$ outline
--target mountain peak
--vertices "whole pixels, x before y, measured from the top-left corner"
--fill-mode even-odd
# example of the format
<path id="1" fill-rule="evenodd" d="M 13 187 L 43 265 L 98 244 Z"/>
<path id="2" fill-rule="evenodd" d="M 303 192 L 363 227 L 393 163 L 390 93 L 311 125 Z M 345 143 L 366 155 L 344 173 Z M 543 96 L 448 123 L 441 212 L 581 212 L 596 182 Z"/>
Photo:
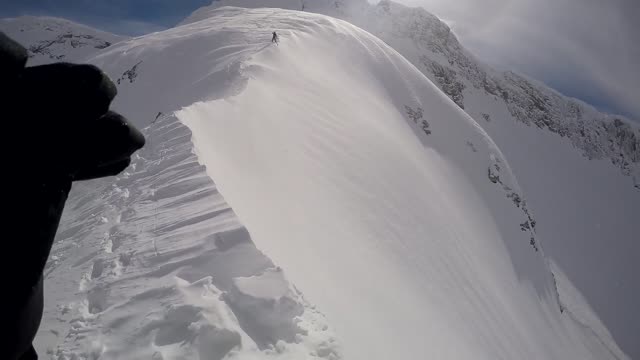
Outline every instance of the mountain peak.
<path id="1" fill-rule="evenodd" d="M 115 35 L 64 19 L 54 17 L 34 16 L 23 16 L 14 18 L 0 19 L 0 30 L 26 47 L 29 55 L 29 65 L 39 65 L 59 61 L 80 61 L 97 51 L 108 47 L 115 43 L 126 39 L 126 37 Z"/>

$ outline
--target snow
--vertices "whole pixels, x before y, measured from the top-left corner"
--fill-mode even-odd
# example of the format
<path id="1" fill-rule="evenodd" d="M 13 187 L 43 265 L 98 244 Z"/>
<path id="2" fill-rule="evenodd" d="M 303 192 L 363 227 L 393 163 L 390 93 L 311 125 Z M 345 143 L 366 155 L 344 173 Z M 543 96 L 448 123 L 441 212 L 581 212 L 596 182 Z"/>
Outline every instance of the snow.
<path id="1" fill-rule="evenodd" d="M 148 144 L 134 159 L 132 168 L 117 178 L 74 184 L 45 275 L 46 306 L 44 318 L 35 344 L 40 354 L 47 354 L 53 359 L 97 358 L 104 359 L 195 359 L 252 358 L 295 359 L 310 351 L 331 354 L 339 352 L 334 336 L 323 315 L 310 307 L 271 261 L 256 248 L 247 232 L 196 159 L 190 141 L 190 131 L 173 116 L 161 116 L 145 130 Z M 281 305 L 274 308 L 272 292 L 281 289 L 277 300 Z"/>
<path id="2" fill-rule="evenodd" d="M 124 37 L 108 33 L 77 24 L 64 19 L 49 17 L 22 16 L 15 18 L 0 19 L 0 31 L 5 32 L 8 36 L 22 44 L 27 45 L 29 56 L 28 66 L 40 65 L 57 61 L 76 62 L 81 62 L 98 50 L 106 48 L 113 44 L 126 39 Z"/>
<path id="3" fill-rule="evenodd" d="M 590 358 L 590 353 L 572 332 L 563 333 L 572 321 L 561 315 L 549 270 L 543 257 L 529 245 L 529 233 L 519 229 L 524 216 L 507 196 L 505 188 L 519 191 L 500 152 L 475 122 L 459 109 L 401 56 L 380 41 L 347 23 L 313 15 L 299 15 L 305 23 L 285 22 L 295 16 L 285 11 L 254 10 L 243 13 L 245 19 L 253 17 L 266 28 L 279 18 L 282 46 L 266 48 L 244 63 L 243 74 L 250 79 L 242 92 L 230 98 L 198 103 L 176 113 L 192 130 L 200 158 L 261 249 L 285 269 L 296 269 L 288 274 L 301 291 L 327 315 L 344 345 L 345 358 L 410 358 L 420 353 L 443 358 Z M 424 109 L 424 119 L 430 124 L 428 135 L 406 115 L 405 106 Z M 487 169 L 500 163 L 501 187 L 488 180 Z M 222 20 L 215 16 L 205 21 L 210 27 Z M 475 153 L 464 144 L 467 140 L 475 145 Z"/>
<path id="4" fill-rule="evenodd" d="M 529 200 L 530 207 L 535 210 L 538 234 L 545 239 L 545 249 L 547 254 L 563 267 L 571 280 L 585 296 L 620 344 L 625 340 L 624 345 L 633 347 L 638 329 L 636 305 L 639 300 L 636 260 L 639 249 L 637 239 L 640 232 L 640 223 L 636 221 L 640 208 L 640 192 L 633 188 L 630 177 L 621 175 L 619 170 L 606 160 L 590 160 L 584 157 L 565 140 L 548 132 L 523 126 L 506 117 L 506 110 L 500 104 L 487 108 L 486 98 L 474 99 L 470 97 L 469 108 L 474 109 L 480 102 L 493 121 L 483 126 L 505 152 Z"/>
<path id="5" fill-rule="evenodd" d="M 581 324 L 588 338 L 590 337 L 596 343 L 600 341 L 613 342 L 613 339 L 607 328 L 602 323 L 586 300 L 578 290 L 574 286 L 560 267 L 551 261 L 551 267 L 560 290 L 560 300 L 563 307 L 572 318 Z M 626 356 L 616 348 L 604 349 L 595 346 L 591 349 L 595 354 L 599 351 L 606 350 L 604 354 L 597 356 L 600 358 L 606 358 L 612 355 L 616 358 L 623 358 Z M 606 353 L 610 351 L 611 354 Z"/>
<path id="6" fill-rule="evenodd" d="M 127 171 L 115 178 L 75 184 L 45 273 L 47 298 L 43 323 L 36 342 L 39 352 L 53 359 L 93 358 L 108 359 L 357 359 L 430 358 L 473 359 L 625 359 L 597 317 L 565 275 L 544 256 L 544 241 L 531 224 L 534 214 L 505 157 L 485 131 L 400 54 L 374 36 L 346 22 L 322 15 L 284 10 L 223 7 L 200 11 L 179 27 L 114 44 L 90 57 L 118 83 L 119 95 L 113 106 L 146 130 L 148 142 Z M 269 44 L 272 30 L 280 34 L 281 46 Z"/>
<path id="7" fill-rule="evenodd" d="M 640 270 L 636 259 L 640 249 L 637 241 L 640 225 L 635 219 L 640 210 L 640 127 L 622 117 L 601 113 L 578 100 L 566 97 L 538 82 L 512 73 L 500 73 L 483 64 L 461 46 L 449 28 L 437 18 L 423 9 L 409 7 L 390 1 L 383 1 L 373 4 L 358 0 L 295 1 L 267 0 L 258 1 L 222 0 L 195 12 L 191 19 L 204 18 L 217 7 L 228 5 L 247 7 L 278 7 L 316 12 L 344 19 L 375 35 L 401 54 L 426 76 L 464 107 L 465 112 L 475 119 L 507 156 L 527 198 L 527 208 L 533 216 L 538 234 L 544 240 L 545 254 L 560 264 L 609 328 L 620 345 L 635 358 L 640 356 L 640 347 L 636 339 L 640 329 L 640 313 L 635 309 L 640 300 L 640 284 L 635 276 Z M 609 130 L 618 121 L 629 126 L 623 133 L 620 129 Z M 525 91 L 512 83 L 514 78 L 526 89 L 531 86 L 532 92 Z M 547 112 L 537 113 L 540 98 Z M 627 143 L 618 147 L 621 140 Z"/>

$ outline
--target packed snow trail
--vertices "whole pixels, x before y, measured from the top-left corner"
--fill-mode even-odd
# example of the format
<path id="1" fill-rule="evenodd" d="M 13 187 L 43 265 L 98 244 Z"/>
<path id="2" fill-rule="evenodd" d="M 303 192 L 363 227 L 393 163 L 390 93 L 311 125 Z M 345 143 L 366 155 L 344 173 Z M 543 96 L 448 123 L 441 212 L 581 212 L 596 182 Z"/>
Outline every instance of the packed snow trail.
<path id="1" fill-rule="evenodd" d="M 73 190 L 46 275 L 49 297 L 37 346 L 57 360 L 70 358 L 237 359 L 268 358 L 384 359 L 397 358 L 494 359 L 591 359 L 624 358 L 604 330 L 594 333 L 560 310 L 559 297 L 525 200 L 502 155 L 484 131 L 401 56 L 373 36 L 349 24 L 325 16 L 281 10 L 226 8 L 197 13 L 177 28 L 121 42 L 89 60 L 105 69 L 118 85 L 115 108 L 146 129 L 148 144 L 129 171 L 116 179 L 78 184 Z M 190 133 L 179 120 L 190 127 L 199 157 L 211 179 L 196 161 Z M 279 48 L 269 43 L 271 31 L 277 31 L 283 41 Z M 581 307 L 580 320 L 591 316 L 589 307 Z M 562 306 L 579 297 L 571 291 Z"/>

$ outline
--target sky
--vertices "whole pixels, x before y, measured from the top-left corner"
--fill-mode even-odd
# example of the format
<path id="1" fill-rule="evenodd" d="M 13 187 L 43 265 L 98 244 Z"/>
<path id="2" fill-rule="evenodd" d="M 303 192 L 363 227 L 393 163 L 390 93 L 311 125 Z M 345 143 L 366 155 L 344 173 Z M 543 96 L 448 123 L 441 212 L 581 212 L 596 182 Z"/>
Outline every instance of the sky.
<path id="1" fill-rule="evenodd" d="M 407 5 L 421 6 L 445 20 L 464 45 L 481 60 L 500 69 L 516 71 L 543 82 L 564 94 L 578 98 L 604 111 L 623 115 L 640 122 L 640 20 L 640 0 L 396 0 Z M 0 3 L 0 17 L 24 15 L 39 15 L 60 16 L 104 30 L 123 35 L 138 35 L 164 29 L 173 26 L 199 7 L 210 4 L 210 0 L 5 0 Z"/>

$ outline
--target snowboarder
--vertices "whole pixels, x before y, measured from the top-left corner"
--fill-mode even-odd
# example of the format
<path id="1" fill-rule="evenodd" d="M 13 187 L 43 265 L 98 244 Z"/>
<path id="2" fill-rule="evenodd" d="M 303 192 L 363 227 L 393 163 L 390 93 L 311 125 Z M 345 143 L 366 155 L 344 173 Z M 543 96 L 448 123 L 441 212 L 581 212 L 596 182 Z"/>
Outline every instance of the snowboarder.
<path id="1" fill-rule="evenodd" d="M 279 39 L 277 33 L 275 31 L 271 34 L 273 35 L 272 38 L 272 43 L 276 43 L 277 46 L 279 42 Z"/>
<path id="2" fill-rule="evenodd" d="M 0 273 L 4 274 L 3 284 L 12 293 L 3 299 L 0 348 L 0 360 L 34 360 L 38 357 L 31 343 L 39 327 L 43 309 L 43 272 L 72 182 L 116 175 L 129 165 L 133 153 L 144 145 L 144 137 L 124 117 L 108 109 L 116 93 L 116 87 L 101 70 L 94 66 L 60 63 L 25 68 L 28 57 L 26 49 L 0 31 L 0 105 L 2 109 L 3 134 L 10 135 L 3 142 L 4 150 L 15 149 L 3 161 L 3 184 L 8 190 L 3 195 L 3 205 L 12 210 L 2 218 L 2 228 L 18 233 L 9 235 L 2 248 L 11 259 L 0 262 Z"/>

